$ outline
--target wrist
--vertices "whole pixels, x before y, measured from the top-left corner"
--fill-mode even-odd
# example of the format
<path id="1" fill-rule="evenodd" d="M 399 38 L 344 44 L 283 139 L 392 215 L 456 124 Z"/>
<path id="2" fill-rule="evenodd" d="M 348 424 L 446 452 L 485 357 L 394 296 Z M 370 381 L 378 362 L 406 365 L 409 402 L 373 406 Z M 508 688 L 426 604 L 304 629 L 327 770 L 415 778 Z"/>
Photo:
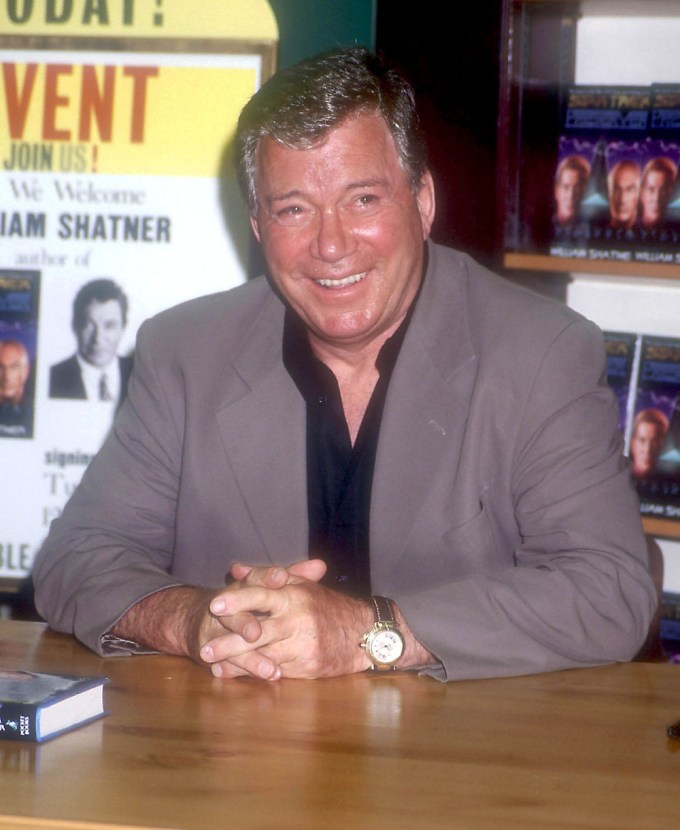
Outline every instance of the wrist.
<path id="1" fill-rule="evenodd" d="M 195 660 L 199 660 L 198 655 L 204 632 L 210 623 L 209 603 L 216 591 L 192 586 L 172 586 L 158 591 L 139 600 L 118 620 L 109 633 L 117 637 L 132 641 L 159 652 L 181 656 L 188 656 Z"/>
<path id="2" fill-rule="evenodd" d="M 404 653 L 399 662 L 399 669 L 407 669 L 436 664 L 439 662 L 438 658 L 423 645 L 416 637 L 411 630 L 402 613 L 397 603 L 393 601 L 392 606 L 396 619 L 405 641 L 405 646 Z"/>

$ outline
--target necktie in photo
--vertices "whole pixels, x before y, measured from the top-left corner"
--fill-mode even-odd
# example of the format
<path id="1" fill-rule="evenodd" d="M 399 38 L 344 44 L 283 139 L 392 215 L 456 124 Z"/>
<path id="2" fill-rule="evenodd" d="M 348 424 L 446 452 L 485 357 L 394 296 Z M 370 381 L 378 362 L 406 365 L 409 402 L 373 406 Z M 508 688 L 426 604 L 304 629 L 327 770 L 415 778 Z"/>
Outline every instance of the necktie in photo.
<path id="1" fill-rule="evenodd" d="M 100 401 L 111 401 L 112 399 L 111 393 L 108 386 L 108 383 L 106 374 L 102 374 L 100 379 L 99 386 L 99 397 Z"/>

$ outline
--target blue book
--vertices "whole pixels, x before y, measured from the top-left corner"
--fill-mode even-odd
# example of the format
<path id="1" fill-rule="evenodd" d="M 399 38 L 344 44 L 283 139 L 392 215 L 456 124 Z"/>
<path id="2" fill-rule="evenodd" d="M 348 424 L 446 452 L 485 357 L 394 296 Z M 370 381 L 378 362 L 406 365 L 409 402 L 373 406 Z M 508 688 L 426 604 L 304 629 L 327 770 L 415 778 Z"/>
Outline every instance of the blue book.
<path id="1" fill-rule="evenodd" d="M 105 715 L 102 690 L 108 678 L 50 674 L 18 670 L 0 670 L 0 739 L 19 740 L 41 742 Z"/>

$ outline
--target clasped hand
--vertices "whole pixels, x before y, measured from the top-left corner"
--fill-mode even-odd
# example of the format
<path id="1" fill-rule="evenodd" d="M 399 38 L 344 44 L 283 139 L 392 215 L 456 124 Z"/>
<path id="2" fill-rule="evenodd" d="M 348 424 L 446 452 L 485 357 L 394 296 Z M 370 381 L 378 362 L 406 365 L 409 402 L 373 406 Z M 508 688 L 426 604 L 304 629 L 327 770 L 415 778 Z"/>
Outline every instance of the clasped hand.
<path id="1" fill-rule="evenodd" d="M 363 649 L 359 647 L 362 634 L 370 628 L 374 617 L 368 603 L 341 594 L 320 584 L 327 567 L 320 559 L 310 559 L 286 567 L 253 567 L 236 564 L 230 572 L 235 581 L 213 598 L 201 630 L 200 658 L 210 665 L 212 673 L 219 677 L 251 676 L 268 680 L 276 680 L 282 677 L 313 678 L 341 675 L 365 670 L 370 664 Z"/>

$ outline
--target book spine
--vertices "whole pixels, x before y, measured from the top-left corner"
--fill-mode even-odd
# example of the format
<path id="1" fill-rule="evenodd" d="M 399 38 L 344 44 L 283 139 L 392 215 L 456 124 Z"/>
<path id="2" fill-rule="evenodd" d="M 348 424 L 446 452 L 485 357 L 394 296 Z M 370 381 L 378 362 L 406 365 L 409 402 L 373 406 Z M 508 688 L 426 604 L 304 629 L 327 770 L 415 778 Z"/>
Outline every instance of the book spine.
<path id="1" fill-rule="evenodd" d="M 40 740 L 37 729 L 38 719 L 38 706 L 15 703 L 1 703 L 0 708 L 0 739 L 13 740 L 36 741 Z"/>
<path id="2" fill-rule="evenodd" d="M 631 370 L 629 392 L 626 404 L 626 414 L 624 436 L 624 445 L 627 453 L 630 446 L 635 410 L 635 406 L 637 387 L 637 378 L 639 377 L 642 348 L 642 335 L 638 334 L 635 339 L 635 343 L 633 359 Z"/>

